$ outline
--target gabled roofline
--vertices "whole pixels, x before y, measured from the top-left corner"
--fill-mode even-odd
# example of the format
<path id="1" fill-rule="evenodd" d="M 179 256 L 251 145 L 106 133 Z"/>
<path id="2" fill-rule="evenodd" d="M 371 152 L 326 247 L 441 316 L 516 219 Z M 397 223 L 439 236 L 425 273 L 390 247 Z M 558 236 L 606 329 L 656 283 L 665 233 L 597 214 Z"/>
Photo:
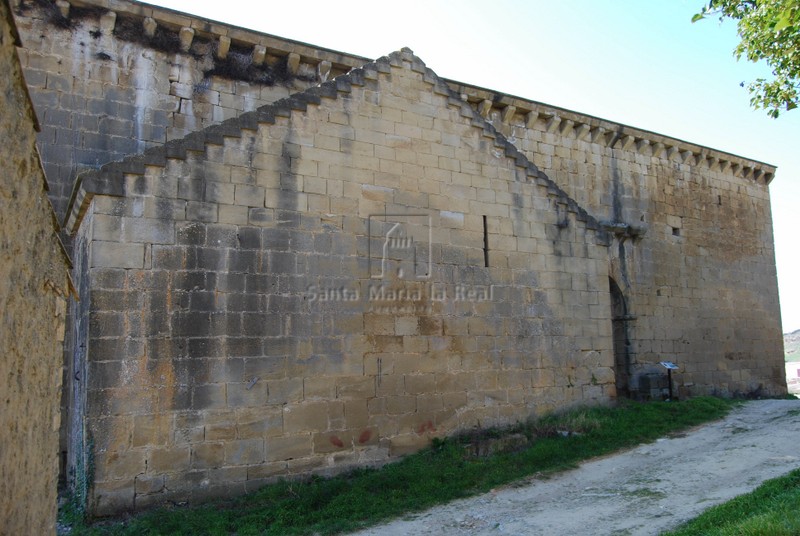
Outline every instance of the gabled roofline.
<path id="1" fill-rule="evenodd" d="M 76 233 L 94 195 L 126 196 L 125 175 L 144 175 L 147 166 L 166 167 L 168 158 L 185 159 L 187 151 L 204 151 L 207 144 L 222 145 L 225 137 L 241 137 L 243 130 L 257 130 L 260 124 L 273 124 L 279 116 L 287 117 L 294 111 L 304 112 L 309 104 L 320 105 L 323 98 L 338 98 L 339 93 L 349 93 L 353 86 L 364 86 L 367 80 L 377 80 L 380 75 L 390 74 L 392 66 L 401 68 L 405 62 L 410 64 L 410 69 L 422 74 L 424 80 L 432 86 L 431 91 L 446 98 L 449 106 L 458 108 L 461 116 L 470 120 L 471 126 L 482 129 L 484 136 L 493 140 L 496 148 L 525 172 L 529 180 L 546 189 L 547 196 L 563 207 L 588 229 L 596 232 L 600 244 L 608 245 L 609 235 L 604 226 L 574 200 L 467 103 L 455 91 L 408 48 L 404 48 L 326 82 L 223 122 L 192 133 L 181 139 L 169 141 L 166 145 L 147 149 L 144 153 L 128 157 L 120 161 L 107 164 L 96 170 L 87 171 L 78 177 L 68 204 L 64 226 L 70 234 Z"/>

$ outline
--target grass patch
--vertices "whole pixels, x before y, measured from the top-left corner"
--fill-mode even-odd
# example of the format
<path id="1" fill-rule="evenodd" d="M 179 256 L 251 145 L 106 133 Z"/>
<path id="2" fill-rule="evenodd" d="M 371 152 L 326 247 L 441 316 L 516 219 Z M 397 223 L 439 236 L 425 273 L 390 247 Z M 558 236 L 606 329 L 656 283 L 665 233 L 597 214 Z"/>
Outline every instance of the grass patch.
<path id="1" fill-rule="evenodd" d="M 301 482 L 280 482 L 245 496 L 195 507 L 155 510 L 121 521 L 91 526 L 75 523 L 71 534 L 158 535 L 202 534 L 279 535 L 331 534 L 355 530 L 455 499 L 477 494 L 520 479 L 573 467 L 580 461 L 653 440 L 671 433 L 724 416 L 736 402 L 712 398 L 697 398 L 686 402 L 621 403 L 617 408 L 585 408 L 545 417 L 507 430 L 489 430 L 435 441 L 430 448 L 378 469 L 364 469 L 330 479 L 316 478 Z M 476 441 L 513 434 L 523 434 L 528 440 L 528 446 L 514 452 L 503 452 L 483 457 L 470 454 Z"/>
<path id="2" fill-rule="evenodd" d="M 750 493 L 735 498 L 725 503 L 711 508 L 698 517 L 666 535 L 673 536 L 749 536 L 791 536 L 800 534 L 800 468 L 785 476 L 767 481 Z"/>

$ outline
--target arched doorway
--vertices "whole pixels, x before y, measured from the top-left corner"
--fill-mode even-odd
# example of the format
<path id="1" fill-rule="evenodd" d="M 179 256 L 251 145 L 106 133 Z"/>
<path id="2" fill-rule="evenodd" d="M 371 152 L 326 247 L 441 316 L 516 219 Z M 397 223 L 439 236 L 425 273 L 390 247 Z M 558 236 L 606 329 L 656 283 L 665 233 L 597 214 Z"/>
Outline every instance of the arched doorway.
<path id="1" fill-rule="evenodd" d="M 616 388 L 618 397 L 630 397 L 631 356 L 628 324 L 631 319 L 625 298 L 619 286 L 613 278 L 609 277 L 609 283 L 611 299 L 611 313 L 613 332 L 613 346 L 615 365 Z"/>

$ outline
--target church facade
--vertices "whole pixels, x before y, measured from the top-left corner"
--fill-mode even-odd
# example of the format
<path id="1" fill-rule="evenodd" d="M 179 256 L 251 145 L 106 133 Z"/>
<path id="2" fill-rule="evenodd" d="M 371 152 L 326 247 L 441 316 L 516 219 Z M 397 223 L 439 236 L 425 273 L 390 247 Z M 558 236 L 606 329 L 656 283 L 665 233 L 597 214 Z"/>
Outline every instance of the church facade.
<path id="1" fill-rule="evenodd" d="M 768 186 L 776 170 L 767 164 L 578 113 L 441 78 L 408 48 L 373 61 L 228 26 L 137 2 L 16 2 L 26 80 L 43 127 L 38 139 L 53 198 L 70 239 L 78 301 L 71 310 L 62 435 L 69 477 L 95 515 L 247 492 L 275 479 L 383 463 L 426 446 L 432 438 L 478 427 L 502 425 L 575 404 L 607 404 L 618 398 L 657 399 L 669 392 L 662 360 L 678 364 L 672 385 L 677 395 L 766 396 L 786 393 Z"/>

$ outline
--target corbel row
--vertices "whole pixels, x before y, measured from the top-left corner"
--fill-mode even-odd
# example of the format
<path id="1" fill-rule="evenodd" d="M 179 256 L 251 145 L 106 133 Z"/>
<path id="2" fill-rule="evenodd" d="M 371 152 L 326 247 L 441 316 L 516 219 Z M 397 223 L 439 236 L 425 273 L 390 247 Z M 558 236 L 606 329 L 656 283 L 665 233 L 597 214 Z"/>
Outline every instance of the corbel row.
<path id="1" fill-rule="evenodd" d="M 746 161 L 732 155 L 728 158 L 713 155 L 705 148 L 687 148 L 678 144 L 671 144 L 667 141 L 656 141 L 634 133 L 626 133 L 624 127 L 611 129 L 598 125 L 562 117 L 555 113 L 532 110 L 522 115 L 522 122 L 526 129 L 532 129 L 538 121 L 543 120 L 545 132 L 605 146 L 610 148 L 635 152 L 639 154 L 697 166 L 703 166 L 713 171 L 728 172 L 736 176 L 757 181 L 762 179 L 768 184 L 774 174 L 760 167 L 758 163 Z M 518 108 L 512 104 L 500 109 L 500 117 L 504 125 L 510 126 L 517 115 Z M 478 114 L 487 119 L 494 109 L 494 103 L 487 99 L 477 103 Z"/>
<path id="2" fill-rule="evenodd" d="M 181 52 L 186 53 L 190 51 L 196 35 L 196 29 L 189 26 L 180 25 L 177 31 Z M 215 57 L 221 61 L 227 58 L 232 42 L 231 37 L 227 35 L 216 35 L 217 46 L 215 48 Z M 112 35 L 116 24 L 117 15 L 115 11 L 110 10 L 100 16 L 99 22 L 101 31 L 106 35 Z M 144 16 L 141 21 L 143 33 L 148 39 L 154 38 L 159 27 L 160 22 L 152 16 Z M 268 59 L 268 49 L 264 44 L 252 43 L 253 47 L 252 54 L 252 61 L 255 66 L 262 66 Z M 332 62 L 327 60 L 316 61 L 312 58 L 310 63 L 315 64 L 317 73 L 321 81 L 327 80 L 331 76 Z M 286 53 L 288 73 L 296 76 L 300 70 L 302 56 L 294 51 Z M 56 0 L 55 4 L 63 18 L 68 19 L 70 15 L 71 3 L 67 0 Z M 107 2 L 100 1 L 80 2 L 76 5 L 99 5 L 107 8 Z M 165 21 L 161 23 L 173 31 L 176 26 L 175 21 Z M 12 0 L 12 7 L 17 7 L 21 0 Z M 153 15 L 159 16 L 154 11 Z M 305 60 L 308 64 L 309 57 Z"/>

